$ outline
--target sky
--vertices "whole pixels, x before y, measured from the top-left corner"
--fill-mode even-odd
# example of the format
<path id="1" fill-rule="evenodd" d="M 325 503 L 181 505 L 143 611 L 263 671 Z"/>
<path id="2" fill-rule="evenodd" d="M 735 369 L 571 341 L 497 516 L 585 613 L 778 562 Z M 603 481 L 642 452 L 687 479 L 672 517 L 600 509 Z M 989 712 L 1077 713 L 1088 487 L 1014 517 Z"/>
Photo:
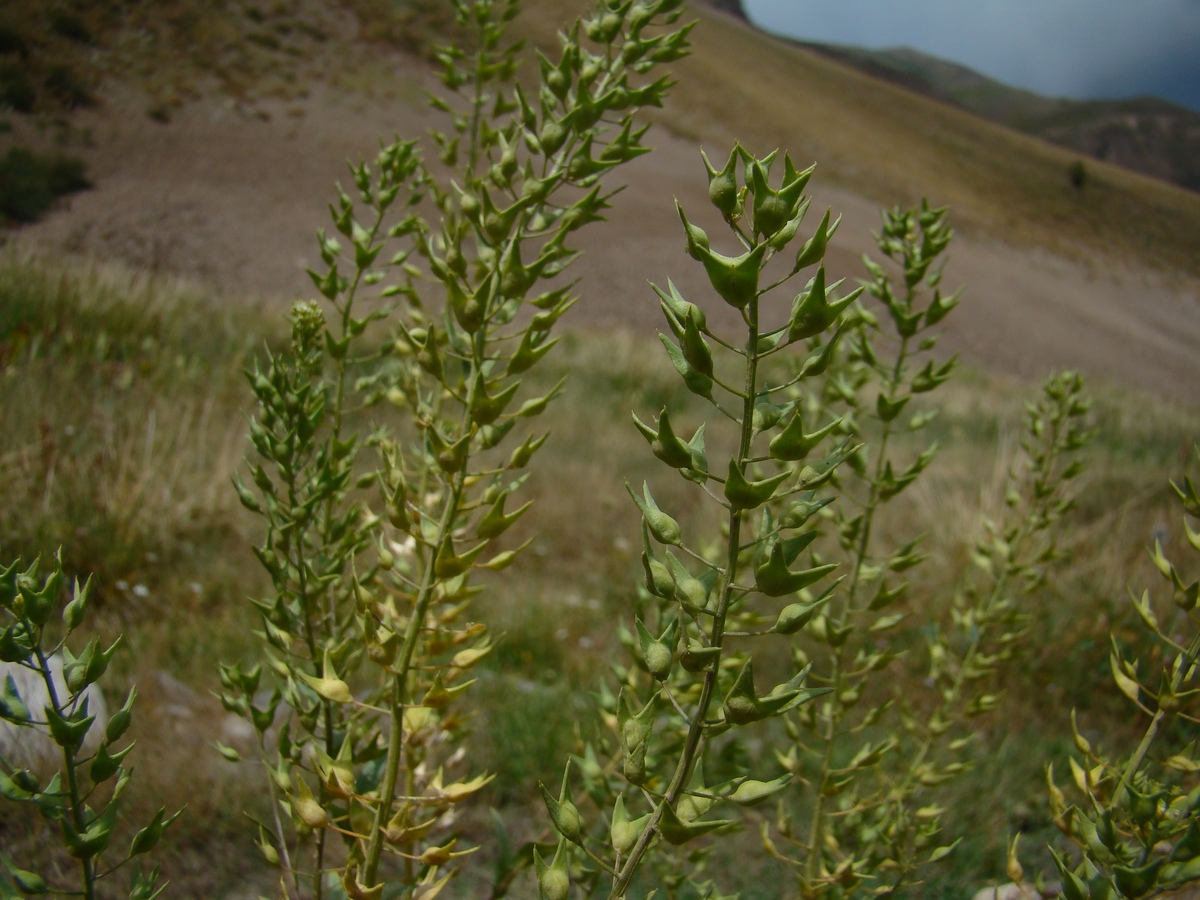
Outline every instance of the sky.
<path id="1" fill-rule="evenodd" d="M 1104 99 L 1154 95 L 1200 112 L 1200 0 L 741 0 L 748 15 L 761 28 L 802 39 L 875 48 L 904 46 L 956 62 L 1002 82 L 1048 96 L 1081 99 Z"/>

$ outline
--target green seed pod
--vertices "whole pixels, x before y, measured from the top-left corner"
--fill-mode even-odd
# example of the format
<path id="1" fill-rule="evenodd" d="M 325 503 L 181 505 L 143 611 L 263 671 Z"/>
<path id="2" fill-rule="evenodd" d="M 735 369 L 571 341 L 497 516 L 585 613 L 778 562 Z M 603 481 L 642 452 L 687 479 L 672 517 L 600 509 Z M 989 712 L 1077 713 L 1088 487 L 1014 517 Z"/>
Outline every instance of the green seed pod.
<path id="1" fill-rule="evenodd" d="M 767 243 L 761 243 L 737 257 L 727 257 L 708 249 L 701 249 L 699 259 L 703 264 L 713 289 L 729 304 L 737 309 L 744 309 L 758 294 L 759 277 L 767 247 Z"/>
<path id="2" fill-rule="evenodd" d="M 702 150 L 701 155 L 708 173 L 710 202 L 719 210 L 726 221 L 735 221 L 740 212 L 739 193 L 735 173 L 736 162 L 738 155 L 738 148 L 735 144 L 724 166 L 720 171 L 716 170 Z"/>
<path id="3" fill-rule="evenodd" d="M 723 706 L 725 720 L 733 724 L 748 724 L 762 718 L 758 708 L 759 704 L 754 688 L 752 660 L 747 659 L 740 670 L 736 680 L 726 697 Z"/>
<path id="4" fill-rule="evenodd" d="M 703 258 L 703 253 L 709 250 L 710 244 L 707 234 L 702 228 L 693 225 L 688 221 L 680 204 L 676 201 L 677 211 L 683 223 L 687 239 L 687 253 L 700 262 Z"/>
<path id="5" fill-rule="evenodd" d="M 749 807 L 758 806 L 789 785 L 793 776 L 789 773 L 768 782 L 764 782 L 748 779 L 742 782 L 729 798 L 734 802 L 742 806 Z"/>
<path id="6" fill-rule="evenodd" d="M 706 647 L 689 641 L 680 655 L 680 663 L 686 671 L 696 673 L 706 670 L 715 661 L 719 660 L 721 653 L 721 648 L 715 647 Z"/>
<path id="7" fill-rule="evenodd" d="M 610 839 L 612 847 L 618 854 L 623 855 L 629 852 L 633 847 L 640 835 L 641 830 L 635 823 L 630 821 L 626 812 L 622 796 L 618 795 L 615 801 L 610 830 Z"/>
<path id="8" fill-rule="evenodd" d="M 748 481 L 739 467 L 736 460 L 731 458 L 729 462 L 728 474 L 724 488 L 725 497 L 735 509 L 754 509 L 767 502 L 772 496 L 776 488 L 792 475 L 788 470 L 759 481 Z"/>
<path id="9" fill-rule="evenodd" d="M 635 413 L 633 416 L 635 425 L 650 443 L 653 454 L 674 468 L 687 468 L 693 465 L 692 456 L 688 446 L 677 437 L 671 425 L 667 409 L 664 406 L 658 417 L 658 431 L 654 430 L 640 421 Z"/>
<path id="10" fill-rule="evenodd" d="M 655 641 L 648 646 L 645 653 L 645 659 L 648 671 L 657 681 L 663 681 L 670 673 L 673 661 L 673 652 L 665 644 Z"/>
<path id="11" fill-rule="evenodd" d="M 670 572 L 665 565 L 644 550 L 642 554 L 642 560 L 645 576 L 645 585 L 648 591 L 655 596 L 669 599 L 673 598 L 675 590 L 675 584 Z"/>
<path id="12" fill-rule="evenodd" d="M 823 604 L 818 602 L 815 603 L 794 603 L 787 606 L 780 612 L 776 622 L 770 630 L 774 633 L 788 635 L 794 634 L 802 628 L 806 626 Z"/>
<path id="13" fill-rule="evenodd" d="M 582 839 L 582 821 L 577 808 L 571 800 L 564 793 L 557 801 L 544 786 L 539 784 L 545 801 L 555 827 L 562 836 L 573 843 L 580 843 Z"/>
<path id="14" fill-rule="evenodd" d="M 562 869 L 548 868 L 539 876 L 539 889 L 546 900 L 567 900 L 570 892 L 570 880 L 568 872 Z"/>
<path id="15" fill-rule="evenodd" d="M 794 271 L 798 271 L 823 259 L 830 238 L 836 230 L 841 220 L 841 215 L 830 225 L 830 211 L 827 210 L 815 233 L 803 246 L 798 253 Z"/>
<path id="16" fill-rule="evenodd" d="M 552 156 L 562 147 L 566 140 L 567 130 L 558 122 L 552 119 L 544 123 L 538 137 L 543 153 L 547 156 Z"/>
<path id="17" fill-rule="evenodd" d="M 674 283 L 668 278 L 668 291 L 664 291 L 656 285 L 651 284 L 652 288 L 660 298 L 660 305 L 669 320 L 673 317 L 675 321 L 681 325 L 690 317 L 694 319 L 697 328 L 702 332 L 706 331 L 707 327 L 706 315 L 701 308 L 683 298 Z"/>
<path id="18" fill-rule="evenodd" d="M 651 533 L 660 543 L 678 546 L 681 542 L 681 531 L 677 522 L 658 507 L 649 490 L 648 484 L 644 483 L 643 488 L 644 500 L 638 497 L 630 484 L 626 481 L 626 488 L 632 498 L 641 511 L 645 522 Z"/>

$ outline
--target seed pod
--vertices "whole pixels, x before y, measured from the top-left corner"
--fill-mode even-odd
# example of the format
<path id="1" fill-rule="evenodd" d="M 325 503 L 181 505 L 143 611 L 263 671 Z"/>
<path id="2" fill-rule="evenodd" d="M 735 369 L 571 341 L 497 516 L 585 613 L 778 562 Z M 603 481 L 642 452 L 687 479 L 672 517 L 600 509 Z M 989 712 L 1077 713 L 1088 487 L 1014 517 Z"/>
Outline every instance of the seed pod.
<path id="1" fill-rule="evenodd" d="M 567 900 L 570 893 L 570 885 L 567 842 L 560 838 L 552 861 L 548 867 L 535 847 L 534 854 L 535 868 L 538 880 L 539 896 L 545 900 Z"/>
<path id="2" fill-rule="evenodd" d="M 650 594 L 670 600 L 675 594 L 675 582 L 668 568 L 650 553 L 648 542 L 648 531 L 643 527 L 644 541 L 648 547 L 641 555 L 645 576 L 645 585 Z"/>
<path id="3" fill-rule="evenodd" d="M 700 257 L 713 288 L 727 303 L 737 309 L 744 309 L 758 294 L 759 275 L 768 244 L 762 243 L 737 257 L 728 257 L 707 249 L 700 250 Z"/>
<path id="4" fill-rule="evenodd" d="M 646 483 L 643 486 L 644 500 L 638 497 L 630 484 L 626 481 L 626 488 L 632 498 L 641 511 L 645 522 L 651 533 L 660 543 L 679 546 L 681 542 L 681 531 L 679 525 L 674 519 L 659 508 L 653 498 Z"/>
<path id="5" fill-rule="evenodd" d="M 823 604 L 819 602 L 813 603 L 794 603 L 787 606 L 780 612 L 776 622 L 770 630 L 774 633 L 788 635 L 794 634 L 806 625 L 813 617 Z"/>
<path id="6" fill-rule="evenodd" d="M 698 261 L 702 261 L 704 253 L 708 251 L 710 246 L 709 238 L 703 229 L 690 223 L 686 217 L 681 205 L 676 201 L 677 211 L 683 223 L 687 240 L 686 248 L 689 255 Z"/>
<path id="7" fill-rule="evenodd" d="M 759 481 L 748 481 L 742 472 L 735 459 L 731 458 L 729 462 L 728 475 L 724 488 L 724 495 L 734 509 L 754 509 L 767 502 L 773 494 L 776 488 L 793 473 L 787 470 Z"/>
<path id="8" fill-rule="evenodd" d="M 792 775 L 788 773 L 778 778 L 765 782 L 748 779 L 742 782 L 738 787 L 728 798 L 741 806 L 751 807 L 759 805 L 769 799 L 788 785 L 792 779 Z"/>
<path id="9" fill-rule="evenodd" d="M 830 302 L 829 297 L 843 281 L 842 279 L 827 287 L 825 267 L 821 265 L 802 293 L 796 296 L 793 302 L 788 331 L 789 340 L 794 342 L 818 335 L 830 327 L 837 318 L 863 291 L 861 286 L 842 298 Z"/>
<path id="10" fill-rule="evenodd" d="M 653 454 L 674 468 L 687 468 L 692 466 L 692 456 L 687 444 L 677 437 L 671 426 L 667 409 L 664 406 L 658 417 L 658 430 L 656 431 L 644 423 L 634 413 L 633 417 L 636 427 L 650 443 Z"/>
<path id="11" fill-rule="evenodd" d="M 740 670 L 736 680 L 726 697 L 723 706 L 725 720 L 733 724 L 745 724 L 756 721 L 761 717 L 758 710 L 758 702 L 754 688 L 752 660 L 747 659 Z"/>
<path id="12" fill-rule="evenodd" d="M 292 804 L 293 811 L 303 824 L 313 829 L 323 828 L 328 824 L 329 820 L 328 814 L 315 799 L 306 781 L 297 774 L 295 783 L 296 787 L 296 795 L 293 799 Z"/>
<path id="13" fill-rule="evenodd" d="M 823 259 L 829 239 L 836 230 L 841 220 L 841 215 L 830 225 L 830 211 L 827 210 L 814 234 L 803 246 L 798 253 L 794 271 L 798 271 Z"/>
<path id="14" fill-rule="evenodd" d="M 614 805 L 610 830 L 610 838 L 611 844 L 616 853 L 623 855 L 631 850 L 639 837 L 642 829 L 638 827 L 636 823 L 630 821 L 626 812 L 622 796 L 618 795 Z"/>
<path id="15" fill-rule="evenodd" d="M 565 776 L 563 790 L 557 801 L 550 793 L 543 784 L 539 783 L 544 799 L 556 830 L 565 838 L 574 843 L 580 843 L 582 839 L 582 822 L 578 809 L 567 795 L 567 781 Z"/>
<path id="16" fill-rule="evenodd" d="M 701 154 L 708 174 L 710 202 L 719 210 L 726 221 L 735 221 L 739 212 L 739 193 L 735 173 L 738 148 L 735 144 L 722 170 L 716 170 L 702 149 Z"/>
<path id="17" fill-rule="evenodd" d="M 689 641 L 680 655 L 681 664 L 685 670 L 694 673 L 707 669 L 712 663 L 720 658 L 721 648 L 713 646 L 705 647 Z"/>
<path id="18" fill-rule="evenodd" d="M 668 292 L 664 291 L 656 285 L 650 284 L 660 299 L 660 305 L 666 315 L 681 324 L 690 317 L 694 318 L 697 328 L 703 332 L 707 329 L 706 315 L 701 308 L 683 298 L 674 283 L 668 278 Z"/>
<path id="19" fill-rule="evenodd" d="M 673 663 L 674 649 L 677 638 L 678 620 L 673 620 L 658 638 L 654 637 L 644 625 L 640 617 L 635 617 L 640 652 L 648 670 L 655 679 L 661 682 L 669 675 Z"/>
<path id="20" fill-rule="evenodd" d="M 802 417 L 798 406 L 793 415 L 788 421 L 783 430 L 772 439 L 768 449 L 772 458 L 785 461 L 796 461 L 804 459 L 824 438 L 842 426 L 845 417 L 834 420 L 822 428 L 807 434 L 803 431 Z"/>

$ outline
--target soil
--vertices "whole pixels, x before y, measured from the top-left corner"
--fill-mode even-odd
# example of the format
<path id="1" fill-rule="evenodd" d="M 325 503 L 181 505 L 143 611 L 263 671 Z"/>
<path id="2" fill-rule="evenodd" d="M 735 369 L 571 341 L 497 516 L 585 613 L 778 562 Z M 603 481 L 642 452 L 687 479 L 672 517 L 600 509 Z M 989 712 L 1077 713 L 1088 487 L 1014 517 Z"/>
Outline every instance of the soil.
<path id="1" fill-rule="evenodd" d="M 145 95 L 110 87 L 102 107 L 74 114 L 76 133 L 90 132 L 89 146 L 78 149 L 96 186 L 9 238 L 17 247 L 103 258 L 199 280 L 224 302 L 259 300 L 285 308 L 292 300 L 315 293 L 304 269 L 317 261 L 315 230 L 327 224 L 333 181 L 350 184 L 345 162 L 373 156 L 381 135 L 419 136 L 435 121 L 416 86 L 430 78 L 419 63 L 400 60 L 395 93 L 371 96 L 320 85 L 303 98 L 240 106 L 232 100 L 205 100 L 186 105 L 163 123 L 148 115 Z M 1177 273 L 1118 270 L 970 235 L 955 240 L 944 283 L 949 288 L 966 285 L 962 306 L 948 318 L 942 347 L 989 374 L 1036 380 L 1055 368 L 1074 367 L 1099 382 L 1113 382 L 1197 406 L 1200 398 L 1200 282 Z M 619 172 L 629 187 L 615 198 L 609 221 L 587 231 L 577 269 L 583 301 L 571 312 L 567 327 L 627 329 L 648 335 L 662 325 L 658 305 L 646 282 L 673 279 L 686 296 L 704 297 L 708 286 L 699 266 L 686 257 L 673 197 L 717 236 L 697 145 L 656 128 L 650 142 L 656 149 Z M 865 274 L 859 257 L 874 248 L 869 232 L 880 222 L 874 203 L 821 181 L 819 169 L 814 181 L 813 222 L 827 205 L 844 216 L 826 262 L 831 275 L 853 280 Z M 724 156 L 726 148 L 710 147 L 710 156 Z"/>

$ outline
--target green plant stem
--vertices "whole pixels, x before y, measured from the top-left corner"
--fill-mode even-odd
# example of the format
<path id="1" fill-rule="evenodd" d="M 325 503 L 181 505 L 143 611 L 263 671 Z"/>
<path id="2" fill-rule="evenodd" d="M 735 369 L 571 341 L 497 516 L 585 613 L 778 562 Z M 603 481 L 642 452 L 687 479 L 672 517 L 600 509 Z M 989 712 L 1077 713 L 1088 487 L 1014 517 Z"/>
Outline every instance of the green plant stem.
<path id="1" fill-rule="evenodd" d="M 821 839 L 824 817 L 824 777 L 832 768 L 832 760 L 837 721 L 831 704 L 830 713 L 825 720 L 825 732 L 822 736 L 824 747 L 820 772 L 822 777 L 815 795 L 813 813 L 811 818 L 806 868 L 807 879 L 810 885 L 817 879 L 821 857 Z M 833 658 L 833 672 L 830 681 L 836 685 L 840 683 L 842 675 L 842 660 L 840 650 Z M 836 702 L 836 698 L 829 703 Z"/>
<path id="2" fill-rule="evenodd" d="M 434 572 L 438 555 L 449 539 L 452 524 L 461 499 L 464 477 L 461 471 L 456 474 L 439 523 L 437 539 L 431 550 L 429 562 L 425 569 L 412 614 L 406 628 L 404 640 L 393 671 L 391 703 L 391 722 L 388 739 L 388 752 L 384 778 L 363 866 L 363 884 L 369 886 L 375 883 L 382 850 L 383 833 L 394 797 L 403 747 L 403 712 L 408 702 L 408 681 L 415 650 L 438 580 Z"/>
<path id="3" fill-rule="evenodd" d="M 710 632 L 710 644 L 718 649 L 718 656 L 706 670 L 695 714 L 691 720 L 683 749 L 667 790 L 619 871 L 609 896 L 610 900 L 617 900 L 624 895 L 654 836 L 666 805 L 674 806 L 690 779 L 701 748 L 709 708 L 716 692 L 725 632 L 725 624 L 737 579 L 743 517 L 743 511 L 730 505 L 728 521 L 729 535 L 727 544 L 726 573 Z M 757 388 L 759 320 L 759 300 L 757 296 L 748 303 L 745 317 L 748 331 L 743 405 L 737 461 L 742 465 L 749 458 L 753 434 L 753 417 Z"/>
<path id="4" fill-rule="evenodd" d="M 855 563 L 839 623 L 856 611 L 855 606 L 862 570 L 868 558 L 874 515 L 881 504 L 879 486 L 884 470 L 888 445 L 892 430 L 890 420 L 882 424 L 875 462 L 875 468 L 863 514 L 863 523 L 855 551 Z M 822 738 L 824 745 L 820 772 L 822 783 L 832 768 L 833 747 L 841 719 L 836 697 L 843 683 L 845 646 L 836 649 L 832 654 L 832 671 L 829 681 L 834 689 Z M 806 866 L 809 883 L 816 880 L 821 858 L 821 847 L 826 812 L 823 793 L 817 789 L 811 820 Z M 895 403 L 907 358 L 909 338 L 902 336 L 899 350 L 887 382 L 889 390 L 887 402 Z"/>
<path id="5" fill-rule="evenodd" d="M 1112 796 L 1111 807 L 1118 807 L 1122 802 L 1131 782 L 1139 770 L 1157 735 L 1162 722 L 1169 715 L 1160 708 L 1155 713 L 1138 747 L 1125 767 L 1120 780 Z M 1176 694 L 1191 670 L 1197 657 L 1200 653 L 1200 633 L 1197 633 L 1190 644 L 1182 662 L 1178 667 L 1171 680 L 1171 693 Z"/>
<path id="6" fill-rule="evenodd" d="M 390 726 L 384 780 L 369 838 L 363 866 L 363 884 L 369 886 L 375 883 L 381 856 L 384 831 L 393 803 L 403 750 L 404 736 L 403 712 L 408 703 L 408 682 L 417 643 L 439 579 L 436 574 L 437 558 L 449 541 L 455 519 L 458 514 L 465 485 L 466 464 L 453 475 L 450 494 L 444 503 L 436 537 L 431 549 L 428 563 L 425 567 L 412 614 L 405 630 L 404 640 L 393 670 Z M 477 380 L 474 376 L 486 358 L 486 341 L 482 331 L 474 343 L 474 358 L 468 380 L 468 390 L 464 405 L 461 433 L 465 435 L 471 427 L 471 412 Z"/>
<path id="7" fill-rule="evenodd" d="M 846 612 L 854 612 L 854 603 L 860 583 L 861 571 L 868 557 L 870 539 L 872 535 L 874 515 L 881 503 L 879 495 L 879 485 L 884 471 L 888 446 L 892 431 L 892 421 L 881 422 L 882 426 L 875 463 L 875 469 L 863 514 L 864 519 L 855 556 L 855 565 L 847 595 Z M 898 393 L 908 349 L 909 339 L 905 336 L 901 341 L 899 350 L 888 381 L 889 393 L 887 403 L 894 403 Z"/>
<path id="8" fill-rule="evenodd" d="M 63 766 L 67 779 L 70 814 L 73 821 L 72 825 L 77 835 L 81 835 L 87 830 L 87 823 L 84 816 L 84 802 L 80 795 L 75 751 L 63 745 Z M 57 715 L 64 716 L 64 708 L 58 697 L 48 659 L 41 647 L 42 631 L 26 620 L 25 625 L 28 634 L 38 634 L 38 640 L 34 650 L 51 705 Z M 79 860 L 83 885 L 82 895 L 88 900 L 94 900 L 96 875 L 94 858 L 86 858 Z"/>

